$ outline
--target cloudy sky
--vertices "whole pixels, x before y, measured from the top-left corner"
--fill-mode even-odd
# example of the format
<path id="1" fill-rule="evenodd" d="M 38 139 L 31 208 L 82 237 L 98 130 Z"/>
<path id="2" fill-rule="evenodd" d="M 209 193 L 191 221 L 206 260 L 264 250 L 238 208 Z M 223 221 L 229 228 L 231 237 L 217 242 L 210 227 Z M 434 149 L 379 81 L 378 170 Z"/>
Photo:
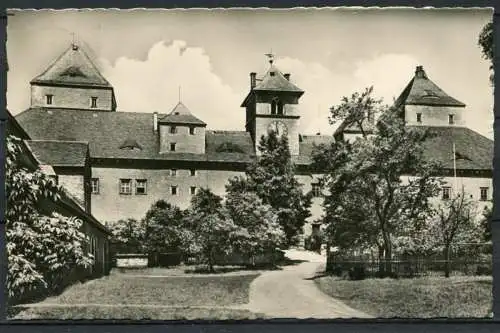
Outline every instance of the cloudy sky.
<path id="1" fill-rule="evenodd" d="M 292 81 L 306 92 L 301 99 L 301 133 L 331 134 L 333 129 L 327 120 L 329 107 L 340 102 L 341 97 L 374 84 L 376 95 L 388 102 L 399 95 L 413 75 L 416 65 L 423 65 L 429 77 L 450 95 L 467 104 L 467 125 L 486 136 L 492 137 L 492 88 L 489 83 L 489 63 L 482 58 L 477 39 L 482 27 L 492 18 L 492 10 L 335 9 L 264 10 L 144 10 L 126 11 L 112 10 L 90 11 L 18 11 L 8 17 L 7 50 L 9 64 L 7 101 L 9 110 L 15 115 L 30 106 L 29 81 L 44 70 L 72 41 L 72 34 L 90 55 L 115 89 L 119 111 L 140 112 L 169 112 L 178 101 L 178 86 L 182 87 L 182 101 L 212 129 L 244 130 L 244 109 L 239 106 L 249 90 L 249 73 L 254 71 L 263 74 L 269 65 L 264 54 L 271 51 L 276 54 L 276 66 L 284 72 L 290 72 Z"/>

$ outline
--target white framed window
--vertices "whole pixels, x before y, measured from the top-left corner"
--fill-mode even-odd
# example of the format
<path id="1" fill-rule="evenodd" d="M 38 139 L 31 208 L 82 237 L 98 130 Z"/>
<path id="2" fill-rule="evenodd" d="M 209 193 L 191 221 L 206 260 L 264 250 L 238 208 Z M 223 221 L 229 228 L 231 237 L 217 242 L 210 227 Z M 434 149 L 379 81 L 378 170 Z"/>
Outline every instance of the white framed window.
<path id="1" fill-rule="evenodd" d="M 94 194 L 99 194 L 99 178 L 92 178 L 91 181 L 91 193 Z"/>
<path id="2" fill-rule="evenodd" d="M 175 126 L 170 126 L 170 134 L 176 134 L 177 132 L 177 127 Z"/>
<path id="3" fill-rule="evenodd" d="M 53 103 L 53 95 L 51 94 L 47 94 L 46 97 L 46 104 L 48 105 L 52 105 Z"/>
<path id="4" fill-rule="evenodd" d="M 125 195 L 130 195 L 132 192 L 132 183 L 131 179 L 120 179 L 119 193 Z"/>
<path id="5" fill-rule="evenodd" d="M 196 187 L 195 186 L 191 186 L 190 189 L 190 193 L 191 195 L 195 195 L 196 193 Z"/>
<path id="6" fill-rule="evenodd" d="M 451 187 L 443 187 L 442 190 L 442 199 L 445 200 L 449 200 L 451 197 Z"/>
<path id="7" fill-rule="evenodd" d="M 422 123 L 422 115 L 421 113 L 417 113 L 416 115 L 417 121 L 417 123 Z"/>
<path id="8" fill-rule="evenodd" d="M 453 125 L 455 123 L 454 116 L 453 114 L 449 114 L 448 118 L 450 126 L 451 125 Z"/>
<path id="9" fill-rule="evenodd" d="M 171 186 L 171 195 L 177 195 L 178 193 L 178 187 L 176 185 L 172 185 L 174 186 Z"/>
<path id="10" fill-rule="evenodd" d="M 190 135 L 194 135 L 195 133 L 195 127 L 190 127 L 189 130 Z"/>
<path id="11" fill-rule="evenodd" d="M 196 176 L 196 169 L 190 169 L 190 176 Z"/>
<path id="12" fill-rule="evenodd" d="M 91 97 L 91 108 L 97 108 L 97 102 L 98 98 L 96 97 Z"/>
<path id="13" fill-rule="evenodd" d="M 170 143 L 170 151 L 176 151 L 176 143 Z"/>
<path id="14" fill-rule="evenodd" d="M 314 197 L 321 197 L 322 195 L 321 187 L 319 183 L 312 183 L 312 193 Z"/>
<path id="15" fill-rule="evenodd" d="M 136 179 L 136 195 L 143 195 L 147 194 L 147 180 L 145 179 Z"/>
<path id="16" fill-rule="evenodd" d="M 174 176 L 173 177 L 177 176 L 177 169 L 171 169 L 170 172 L 170 176 Z"/>
<path id="17" fill-rule="evenodd" d="M 480 200 L 483 201 L 487 201 L 489 197 L 488 192 L 489 192 L 489 188 L 487 187 L 481 187 L 480 190 Z"/>

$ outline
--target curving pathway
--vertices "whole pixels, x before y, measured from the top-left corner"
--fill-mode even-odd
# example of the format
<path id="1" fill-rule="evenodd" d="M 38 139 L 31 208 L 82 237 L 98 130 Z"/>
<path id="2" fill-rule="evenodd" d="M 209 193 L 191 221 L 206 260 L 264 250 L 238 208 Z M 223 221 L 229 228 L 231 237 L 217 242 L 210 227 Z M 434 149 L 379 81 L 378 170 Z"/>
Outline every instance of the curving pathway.
<path id="1" fill-rule="evenodd" d="M 255 279 L 250 286 L 249 303 L 245 308 L 256 313 L 261 313 L 274 318 L 298 318 L 302 319 L 311 318 L 323 319 L 328 318 L 369 318 L 370 316 L 349 307 L 340 301 L 330 297 L 319 290 L 312 279 L 318 270 L 325 264 L 326 260 L 324 256 L 310 252 L 294 250 L 288 250 L 286 256 L 293 260 L 304 260 L 305 262 L 295 265 L 283 267 L 283 270 L 265 272 Z"/>

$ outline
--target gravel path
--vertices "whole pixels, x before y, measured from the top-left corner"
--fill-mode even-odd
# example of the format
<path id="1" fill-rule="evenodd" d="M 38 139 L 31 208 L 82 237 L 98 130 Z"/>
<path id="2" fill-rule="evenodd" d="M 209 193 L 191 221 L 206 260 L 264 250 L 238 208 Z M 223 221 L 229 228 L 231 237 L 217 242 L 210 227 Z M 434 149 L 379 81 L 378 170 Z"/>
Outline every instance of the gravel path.
<path id="1" fill-rule="evenodd" d="M 262 313 L 275 318 L 298 318 L 302 319 L 311 318 L 369 318 L 368 315 L 349 307 L 340 301 L 330 297 L 319 290 L 312 279 L 318 270 L 324 266 L 325 262 L 324 256 L 305 251 L 291 250 L 287 252 L 287 257 L 293 260 L 301 260 L 305 262 L 294 265 L 284 267 L 283 270 L 266 272 L 261 275 L 250 284 L 250 301 L 246 308 L 253 312 Z"/>

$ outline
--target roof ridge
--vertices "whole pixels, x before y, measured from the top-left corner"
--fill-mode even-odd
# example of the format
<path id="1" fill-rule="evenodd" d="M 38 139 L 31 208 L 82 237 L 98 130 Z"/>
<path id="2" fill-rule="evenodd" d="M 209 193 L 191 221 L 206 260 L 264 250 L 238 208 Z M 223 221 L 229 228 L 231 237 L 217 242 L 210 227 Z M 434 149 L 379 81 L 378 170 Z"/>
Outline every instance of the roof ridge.
<path id="1" fill-rule="evenodd" d="M 89 141 L 71 140 L 66 140 L 48 139 L 31 139 L 25 141 L 32 142 L 49 142 L 68 143 L 83 144 L 88 145 L 89 143 Z"/>

